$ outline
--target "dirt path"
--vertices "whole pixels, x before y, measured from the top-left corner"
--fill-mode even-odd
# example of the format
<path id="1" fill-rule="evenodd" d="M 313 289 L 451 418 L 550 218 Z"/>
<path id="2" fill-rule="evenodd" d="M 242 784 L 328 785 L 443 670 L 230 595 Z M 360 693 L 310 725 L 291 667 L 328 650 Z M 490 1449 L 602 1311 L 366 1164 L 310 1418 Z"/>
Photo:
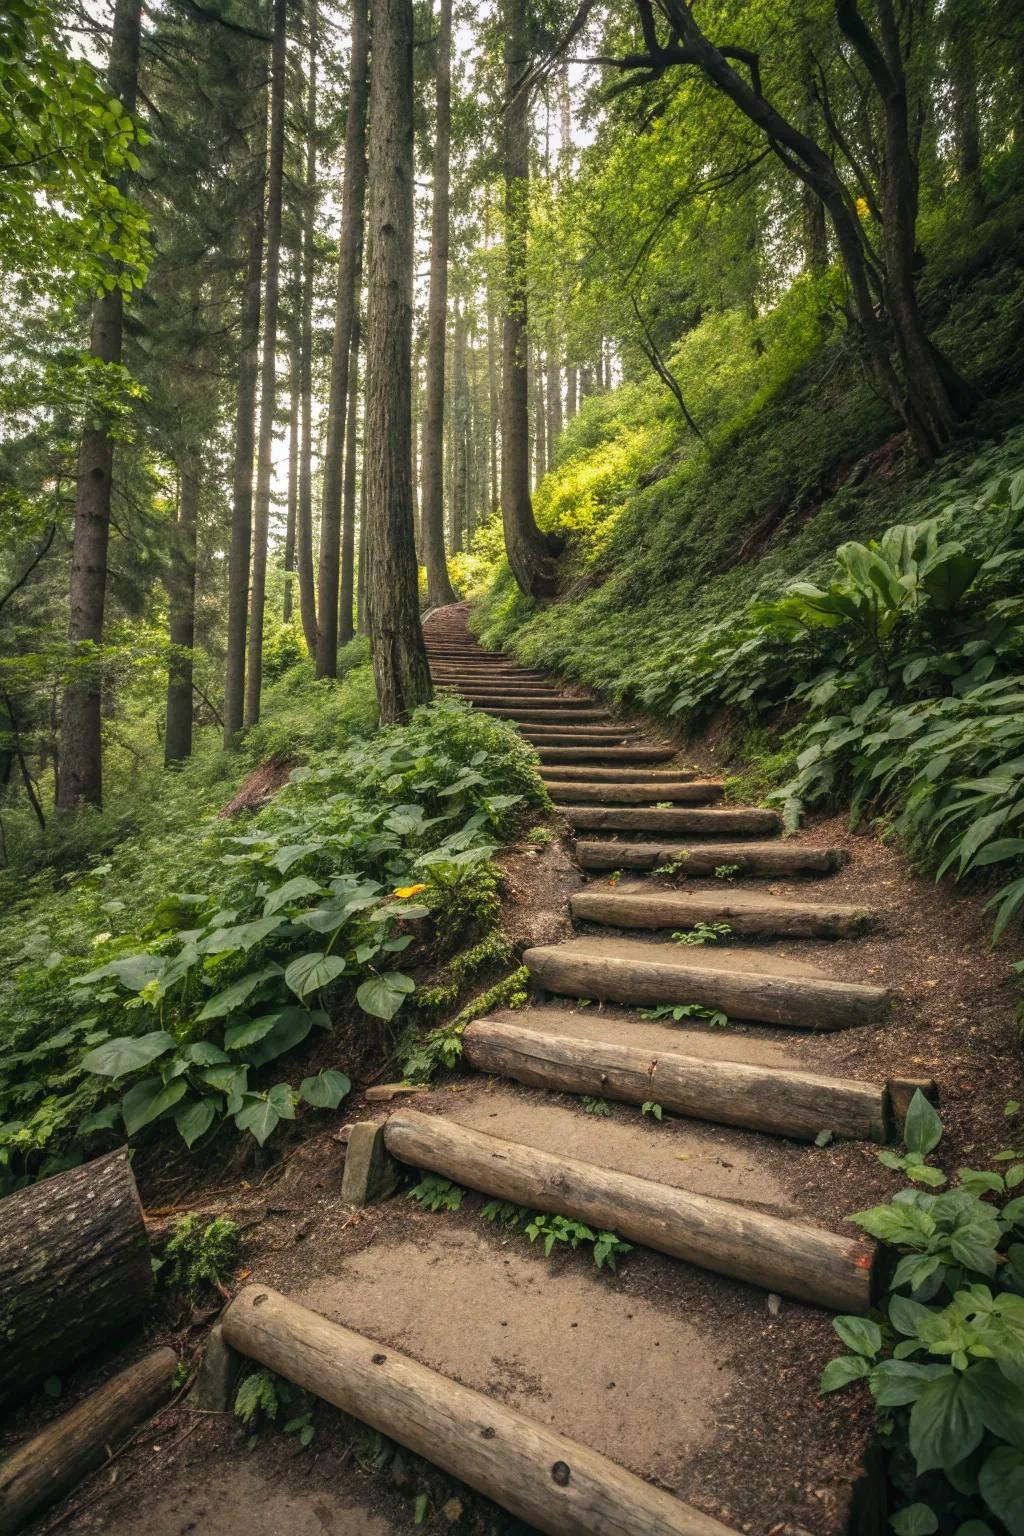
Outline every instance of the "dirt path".
<path id="1" fill-rule="evenodd" d="M 573 832 L 586 877 L 568 879 L 557 852 L 524 855 L 509 873 L 536 993 L 528 1008 L 489 1020 L 503 1043 L 505 1069 L 471 1074 L 416 1099 L 415 1109 L 490 1136 L 708 1200 L 729 1212 L 767 1217 L 795 1242 L 809 1229 L 855 1240 L 846 1214 L 890 1193 L 894 1182 L 859 1134 L 817 1148 L 813 1132 L 834 1129 L 852 1092 L 873 1094 L 881 1117 L 897 1112 L 905 1079 L 940 1079 L 952 1157 L 969 1141 L 997 1133 L 1003 1101 L 1020 1087 L 1001 961 L 986 951 L 973 909 L 909 877 L 894 851 L 831 825 L 783 842 L 772 814 L 723 802 L 720 784 L 677 752 L 548 679 L 474 646 L 463 605 L 436 613 L 426 627 L 435 681 L 516 722 L 538 749 L 544 776 Z M 521 1236 L 480 1219 L 485 1195 L 468 1194 L 457 1213 L 430 1214 L 401 1199 L 354 1213 L 340 1203 L 339 1146 L 326 1142 L 301 1154 L 260 1207 L 254 1274 L 310 1306 L 570 1435 L 740 1531 L 766 1536 L 821 1536 L 870 1527 L 869 1409 L 850 1397 L 820 1399 L 816 1381 L 836 1346 L 828 1309 L 743 1280 L 718 1257 L 691 1264 L 638 1245 L 611 1275 L 579 1252 L 544 1256 Z M 425 1530 L 520 1531 L 526 1528 L 325 1408 L 310 1452 L 277 1435 L 250 1451 L 231 1419 L 196 1419 L 175 1409 L 124 1462 L 126 1483 L 62 1528 L 139 1536 L 227 1535 L 241 1524 L 255 1536 L 364 1532 L 381 1536 L 412 1529 L 417 1494 L 426 1494 Z M 644 1098 L 689 1093 L 687 1114 L 643 1115 L 638 1094 L 608 1066 L 626 1046 L 649 1062 Z M 764 1118 L 790 1113 L 794 1072 L 806 1119 L 799 1136 L 767 1133 Z M 717 1018 L 641 1019 L 637 1006 L 697 1002 Z M 593 1080 L 573 1093 L 543 1081 L 558 1058 Z M 680 944 L 671 934 L 718 922 L 733 930 L 703 944 Z M 744 1068 L 752 1085 L 726 1102 L 715 1072 Z M 604 1101 L 601 1113 L 587 1112 L 581 1092 Z"/>

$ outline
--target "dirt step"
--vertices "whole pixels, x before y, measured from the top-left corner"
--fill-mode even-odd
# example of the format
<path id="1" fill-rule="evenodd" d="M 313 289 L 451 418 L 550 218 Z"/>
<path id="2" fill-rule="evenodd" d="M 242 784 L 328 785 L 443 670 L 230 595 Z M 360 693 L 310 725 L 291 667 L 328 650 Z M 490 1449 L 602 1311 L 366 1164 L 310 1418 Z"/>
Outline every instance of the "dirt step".
<path id="1" fill-rule="evenodd" d="M 571 765 L 600 763 L 609 764 L 644 764 L 670 761 L 676 754 L 676 749 L 668 746 L 593 744 L 578 736 L 560 735 L 546 740 L 530 733 L 528 738 L 536 743 L 538 756 L 542 765 Z"/>
<path id="2" fill-rule="evenodd" d="M 885 1142 L 891 1136 L 887 1089 L 884 1085 L 745 1063 L 690 1056 L 670 1046 L 652 1057 L 650 1050 L 625 1040 L 587 1040 L 530 1027 L 528 1014 L 522 1023 L 486 1017 L 469 1025 L 463 1036 L 465 1058 L 474 1069 L 550 1091 L 574 1093 L 639 1105 L 654 1099 L 664 1108 L 688 1117 L 812 1141 L 825 1128 L 844 1138 Z"/>
<path id="3" fill-rule="evenodd" d="M 722 783 L 695 779 L 690 781 L 678 780 L 661 783 L 623 782 L 616 783 L 554 782 L 548 784 L 549 793 L 553 801 L 575 805 L 586 802 L 610 806 L 649 804 L 653 802 L 672 802 L 688 804 L 706 803 L 720 799 L 723 793 Z"/>
<path id="4" fill-rule="evenodd" d="M 699 922 L 724 922 L 738 935 L 801 937 L 853 938 L 875 926 L 873 914 L 867 908 L 816 901 L 806 902 L 789 900 L 748 892 L 723 890 L 710 893 L 612 889 L 604 888 L 587 889 L 571 896 L 571 910 L 575 919 L 609 926 L 652 930 L 691 928 Z"/>
<path id="5" fill-rule="evenodd" d="M 696 771 L 677 769 L 656 769 L 592 766 L 587 764 L 585 778 L 591 783 L 671 785 L 692 782 L 699 777 Z M 569 782 L 578 783 L 583 775 L 579 766 L 567 765 L 546 765 L 540 775 L 546 784 Z"/>
<path id="6" fill-rule="evenodd" d="M 611 719 L 610 712 L 600 708 L 575 708 L 563 706 L 556 708 L 548 709 L 525 706 L 502 706 L 487 706 L 487 712 L 498 718 L 529 723 L 548 721 L 561 724 L 594 723 Z"/>
<path id="7" fill-rule="evenodd" d="M 816 875 L 833 873 L 849 861 L 846 851 L 795 843 L 735 844 L 717 843 L 630 843 L 612 840 L 582 841 L 576 843 L 576 858 L 584 869 L 597 870 L 639 869 L 654 870 L 675 864 L 678 872 L 692 877 L 713 876 L 721 869 L 737 875 L 774 877 L 801 874 Z"/>
<path id="8" fill-rule="evenodd" d="M 730 1201 L 689 1193 L 667 1185 L 532 1147 L 529 1143 L 466 1128 L 447 1118 L 401 1109 L 386 1122 L 384 1142 L 391 1156 L 506 1201 L 567 1216 L 684 1260 L 782 1294 L 845 1311 L 863 1312 L 871 1306 L 876 1249 L 865 1242 L 833 1234 L 805 1223 L 750 1210 Z"/>
<path id="9" fill-rule="evenodd" d="M 727 947 L 708 956 L 672 943 L 648 943 L 619 939 L 583 939 L 526 950 L 522 959 L 536 985 L 559 995 L 614 1001 L 635 1006 L 697 1004 L 739 1019 L 816 1030 L 833 1030 L 884 1022 L 889 1010 L 890 994 L 878 986 L 832 980 L 814 967 L 765 950 L 739 950 Z"/>
<path id="10" fill-rule="evenodd" d="M 758 837 L 775 835 L 781 830 L 781 820 L 776 812 L 757 808 L 631 808 L 571 805 L 564 808 L 564 814 L 575 828 L 583 830 L 639 831 L 719 836 L 733 835 Z"/>

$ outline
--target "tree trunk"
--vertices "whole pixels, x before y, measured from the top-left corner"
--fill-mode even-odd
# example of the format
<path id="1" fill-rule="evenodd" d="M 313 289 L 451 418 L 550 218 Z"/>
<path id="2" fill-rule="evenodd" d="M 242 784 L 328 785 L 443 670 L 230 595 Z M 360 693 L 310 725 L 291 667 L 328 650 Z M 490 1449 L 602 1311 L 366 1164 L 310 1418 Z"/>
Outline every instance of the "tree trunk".
<path id="1" fill-rule="evenodd" d="M 245 274 L 242 291 L 233 473 L 232 509 L 227 604 L 227 645 L 224 704 L 224 743 L 230 748 L 243 724 L 248 603 L 252 532 L 253 478 L 256 397 L 259 369 L 259 336 L 262 290 L 262 262 L 265 226 L 266 118 L 261 113 L 258 128 L 259 141 L 256 153 L 255 199 L 250 222 Z"/>
<path id="2" fill-rule="evenodd" d="M 945 8 L 947 35 L 948 76 L 951 90 L 955 149 L 958 180 L 966 184 L 973 183 L 981 164 L 981 134 L 979 110 L 977 68 L 972 8 L 968 0 L 951 0 Z"/>
<path id="3" fill-rule="evenodd" d="M 309 69 L 308 116 L 302 242 L 302 285 L 300 341 L 300 443 L 297 515 L 297 544 L 300 617 L 307 649 L 311 657 L 315 657 L 317 648 L 316 596 L 313 557 L 312 494 L 312 319 L 314 272 L 314 223 L 317 173 L 316 146 L 318 12 L 316 0 L 311 0 L 309 19 Z"/>
<path id="4" fill-rule="evenodd" d="M 365 436 L 366 404 L 364 399 L 364 443 L 362 469 L 359 492 L 359 527 L 358 550 L 357 591 L 356 611 L 358 632 L 364 635 L 368 633 L 366 610 L 366 538 L 367 482 Z"/>
<path id="5" fill-rule="evenodd" d="M 17 1536 L 35 1513 L 59 1500 L 94 1469 L 103 1465 L 128 1434 L 169 1397 L 179 1361 L 174 1349 L 163 1347 L 152 1352 L 113 1377 L 16 1450 L 0 1466 L 0 1536 Z"/>
<path id="6" fill-rule="evenodd" d="M 172 650 L 168 670 L 165 741 L 165 763 L 169 765 L 188 758 L 192 751 L 193 721 L 193 652 L 195 633 L 196 575 L 197 567 L 197 520 L 199 489 L 199 472 L 194 451 L 187 450 L 180 455 L 178 509 L 170 563 L 169 598 L 169 637 Z"/>
<path id="7" fill-rule="evenodd" d="M 363 209 L 366 186 L 366 109 L 368 94 L 369 25 L 367 0 L 352 0 L 350 84 L 346 128 L 338 273 L 323 466 L 323 481 L 318 578 L 318 631 L 316 676 L 336 676 L 337 659 L 344 437 L 348 398 L 348 378 L 363 242 Z"/>
<path id="8" fill-rule="evenodd" d="M 84 427 L 79 452 L 69 592 L 70 615 L 68 633 L 74 671 L 64 693 L 61 727 L 61 756 L 57 798 L 58 809 L 69 811 L 83 804 L 102 805 L 101 670 L 96 652 L 102 644 L 107 572 L 114 442 L 106 423 Z M 116 0 L 107 79 L 110 90 L 129 114 L 134 112 L 137 98 L 141 0 Z M 122 350 L 123 297 L 117 283 L 93 304 L 89 357 L 103 364 L 121 364 Z M 126 183 L 124 177 L 116 183 L 122 192 Z M 115 266 L 110 276 L 118 278 Z"/>
<path id="9" fill-rule="evenodd" d="M 455 321 L 451 411 L 453 448 L 452 461 L 452 490 L 451 511 L 453 552 L 461 552 L 465 546 L 468 529 L 469 465 L 468 461 L 469 447 L 468 441 L 469 427 L 466 311 L 463 303 L 456 306 Z"/>
<path id="10" fill-rule="evenodd" d="M 433 160 L 433 188 L 427 340 L 426 389 L 422 444 L 421 494 L 422 498 L 421 548 L 427 576 L 427 602 L 432 608 L 457 601 L 448 573 L 444 539 L 443 462 L 448 270 L 450 235 L 451 46 L 452 28 L 452 0 L 440 0 L 437 48 L 436 95 L 437 124 Z"/>
<path id="11" fill-rule="evenodd" d="M 357 308 L 352 327 L 352 354 L 350 359 L 348 413 L 345 440 L 346 457 L 343 494 L 343 513 L 339 602 L 339 622 L 338 637 L 339 645 L 347 645 L 354 636 L 353 616 L 354 596 L 354 573 L 358 436 L 360 322 Z"/>
<path id="12" fill-rule="evenodd" d="M 545 376 L 545 359 L 538 346 L 534 353 L 534 409 L 535 431 L 535 483 L 539 484 L 547 472 L 547 461 L 548 455 L 546 425 Z"/>
<path id="13" fill-rule="evenodd" d="M 566 370 L 566 421 L 572 421 L 577 413 L 578 407 L 578 370 L 574 365 L 568 364 Z"/>
<path id="14" fill-rule="evenodd" d="M 369 232 L 366 443 L 364 456 L 367 485 L 367 536 L 366 559 L 367 613 L 381 723 L 398 722 L 433 695 L 418 609 L 418 581 L 411 507 L 411 353 L 414 235 L 413 178 L 413 0 L 377 0 L 374 13 L 374 80 L 371 103 L 368 221 Z"/>
<path id="15" fill-rule="evenodd" d="M 498 509 L 500 497 L 498 465 L 498 436 L 501 405 L 501 395 L 499 381 L 497 327 L 492 280 L 489 269 L 486 279 L 488 402 L 490 513 Z"/>
<path id="16" fill-rule="evenodd" d="M 21 1190 L 0 1201 L 0 1314 L 4 1331 L 4 1348 L 0 1358 L 0 1408 L 24 1396 L 49 1375 L 61 1373 L 110 1334 L 132 1322 L 143 1312 L 153 1287 L 152 1266 L 142 1211 L 126 1147 Z"/>
<path id="17" fill-rule="evenodd" d="M 533 513 L 530 492 L 526 274 L 530 133 L 530 99 L 525 77 L 529 65 L 528 26 L 525 0 L 502 0 L 504 43 L 505 93 L 503 124 L 503 149 L 505 188 L 505 255 L 506 283 L 503 327 L 502 410 L 502 517 L 507 556 L 515 580 L 524 593 L 533 597 L 554 591 L 551 559 L 558 547 L 538 529 Z"/>
<path id="18" fill-rule="evenodd" d="M 299 460 L 300 399 L 300 341 L 302 297 L 300 280 L 293 288 L 292 319 L 292 339 L 289 369 L 289 393 L 290 397 L 288 439 L 289 446 L 288 463 L 287 508 L 284 559 L 285 584 L 282 612 L 284 624 L 290 623 L 294 608 L 294 593 Z"/>
<path id="19" fill-rule="evenodd" d="M 547 456 L 549 469 L 553 464 L 555 443 L 562 430 L 563 422 L 562 413 L 561 376 L 556 345 L 551 343 L 547 353 L 546 390 L 547 412 Z"/>
<path id="20" fill-rule="evenodd" d="M 261 708 L 263 639 L 271 493 L 274 417 L 276 401 L 276 367 L 284 157 L 287 0 L 273 0 L 273 28 L 265 283 L 256 482 L 253 510 L 253 538 L 249 622 L 248 670 L 246 679 L 245 722 L 249 727 L 259 722 Z"/>

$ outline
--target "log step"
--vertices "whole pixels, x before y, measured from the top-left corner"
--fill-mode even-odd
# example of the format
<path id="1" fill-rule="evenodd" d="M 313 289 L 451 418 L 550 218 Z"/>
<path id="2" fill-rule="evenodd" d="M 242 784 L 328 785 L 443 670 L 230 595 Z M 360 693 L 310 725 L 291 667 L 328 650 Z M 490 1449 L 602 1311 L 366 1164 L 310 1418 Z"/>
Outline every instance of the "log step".
<path id="1" fill-rule="evenodd" d="M 715 836 L 737 835 L 741 836 L 766 837 L 777 834 L 781 828 L 781 820 L 776 812 L 757 808 L 663 809 L 646 807 L 628 808 L 572 805 L 566 807 L 564 813 L 572 826 L 580 830 L 639 831 Z"/>
<path id="2" fill-rule="evenodd" d="M 575 707 L 562 705 L 551 709 L 539 709 L 535 707 L 518 705 L 510 706 L 489 706 L 486 711 L 497 718 L 533 723 L 547 721 L 559 724 L 595 723 L 612 719 L 610 713 L 606 710 L 594 707 Z"/>
<path id="3" fill-rule="evenodd" d="M 383 1434 L 485 1495 L 532 1529 L 555 1536 L 733 1536 L 726 1526 L 630 1473 L 607 1458 L 496 1399 L 476 1391 L 375 1340 L 345 1327 L 265 1286 L 250 1283 L 233 1301 L 223 1316 L 224 1338 L 233 1348 Z"/>
<path id="4" fill-rule="evenodd" d="M 804 1224 L 746 1209 L 732 1202 L 700 1195 L 470 1129 L 445 1118 L 401 1109 L 387 1121 L 383 1135 L 389 1155 L 487 1194 L 538 1210 L 561 1214 L 708 1269 L 806 1301 L 846 1311 L 863 1312 L 872 1304 L 875 1249 L 859 1239 L 840 1237 Z"/>
<path id="5" fill-rule="evenodd" d="M 688 929 L 700 922 L 724 922 L 738 935 L 797 937 L 854 938 L 874 926 L 873 914 L 867 908 L 816 901 L 795 901 L 725 888 L 716 892 L 634 891 L 594 887 L 571 896 L 571 908 L 574 919 L 610 926 L 633 929 Z"/>
<path id="6" fill-rule="evenodd" d="M 552 738 L 568 737 L 574 743 L 586 746 L 612 745 L 626 738 L 631 738 L 638 744 L 646 745 L 634 725 L 611 721 L 604 723 L 590 724 L 562 725 L 555 722 L 534 721 L 521 723 L 521 734 L 529 739 L 544 742 Z"/>
<path id="7" fill-rule="evenodd" d="M 667 785 L 689 783 L 698 778 L 698 774 L 692 770 L 674 769 L 650 769 L 642 767 L 604 767 L 587 765 L 584 773 L 578 765 L 567 764 L 563 765 L 544 765 L 541 777 L 546 784 L 569 782 L 577 783 L 584 776 L 590 783 Z"/>
<path id="8" fill-rule="evenodd" d="M 890 994 L 879 986 L 832 980 L 811 968 L 767 952 L 721 948 L 708 956 L 677 944 L 579 938 L 558 945 L 534 947 L 523 954 L 523 962 L 536 986 L 564 996 L 612 1001 L 634 1006 L 695 1004 L 723 1012 L 731 1018 L 815 1030 L 834 1030 L 883 1022 L 889 1010 Z"/>
<path id="9" fill-rule="evenodd" d="M 723 793 L 722 783 L 694 779 L 690 781 L 678 780 L 660 783 L 626 782 L 611 783 L 601 782 L 552 782 L 548 784 L 549 796 L 556 802 L 576 805 L 584 802 L 610 806 L 649 804 L 653 802 L 670 802 L 688 804 L 706 803 L 720 799 Z"/>
<path id="10" fill-rule="evenodd" d="M 608 840 L 604 841 L 577 841 L 576 858 L 585 870 L 654 870 L 676 862 L 685 876 L 714 876 L 717 869 L 731 868 L 731 873 L 741 876 L 761 876 L 776 877 L 800 874 L 812 875 L 833 873 L 848 862 L 849 855 L 842 850 L 792 843 L 743 844 L 709 843 L 631 843 Z M 541 761 L 546 762 L 549 754 L 541 753 Z"/>
<path id="11" fill-rule="evenodd" d="M 611 764 L 644 764 L 670 761 L 676 754 L 675 748 L 668 746 L 638 745 L 607 743 L 593 743 L 578 737 L 562 737 L 544 740 L 530 733 L 529 739 L 536 743 L 538 757 L 542 765 L 571 765 L 600 763 Z"/>
<path id="12" fill-rule="evenodd" d="M 500 693 L 488 692 L 483 693 L 461 688 L 461 695 L 474 705 L 485 709 L 498 708 L 550 712 L 586 710 L 595 711 L 603 718 L 608 718 L 607 713 L 591 700 L 586 698 L 560 695 L 544 690 L 535 694 L 519 693 L 512 690 Z"/>
<path id="13" fill-rule="evenodd" d="M 464 1058 L 476 1070 L 554 1092 L 569 1092 L 641 1105 L 653 1097 L 665 1108 L 689 1117 L 810 1141 L 826 1128 L 839 1137 L 885 1143 L 892 1131 L 886 1086 L 749 1063 L 691 1056 L 667 1046 L 653 1058 L 650 1048 L 561 1034 L 487 1017 L 469 1025 L 463 1035 Z"/>

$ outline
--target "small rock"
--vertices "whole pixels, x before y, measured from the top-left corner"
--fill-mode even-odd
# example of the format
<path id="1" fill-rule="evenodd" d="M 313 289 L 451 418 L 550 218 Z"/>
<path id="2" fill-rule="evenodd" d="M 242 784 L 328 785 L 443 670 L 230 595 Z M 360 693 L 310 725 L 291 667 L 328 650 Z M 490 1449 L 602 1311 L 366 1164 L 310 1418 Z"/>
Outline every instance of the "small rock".
<path id="1" fill-rule="evenodd" d="M 777 1317 L 781 1311 L 782 1297 L 774 1293 L 770 1293 L 767 1299 L 768 1310 L 771 1316 Z"/>
<path id="2" fill-rule="evenodd" d="M 440 1512 L 449 1525 L 455 1524 L 461 1517 L 464 1512 L 464 1507 L 460 1499 L 453 1496 L 443 1505 Z"/>

